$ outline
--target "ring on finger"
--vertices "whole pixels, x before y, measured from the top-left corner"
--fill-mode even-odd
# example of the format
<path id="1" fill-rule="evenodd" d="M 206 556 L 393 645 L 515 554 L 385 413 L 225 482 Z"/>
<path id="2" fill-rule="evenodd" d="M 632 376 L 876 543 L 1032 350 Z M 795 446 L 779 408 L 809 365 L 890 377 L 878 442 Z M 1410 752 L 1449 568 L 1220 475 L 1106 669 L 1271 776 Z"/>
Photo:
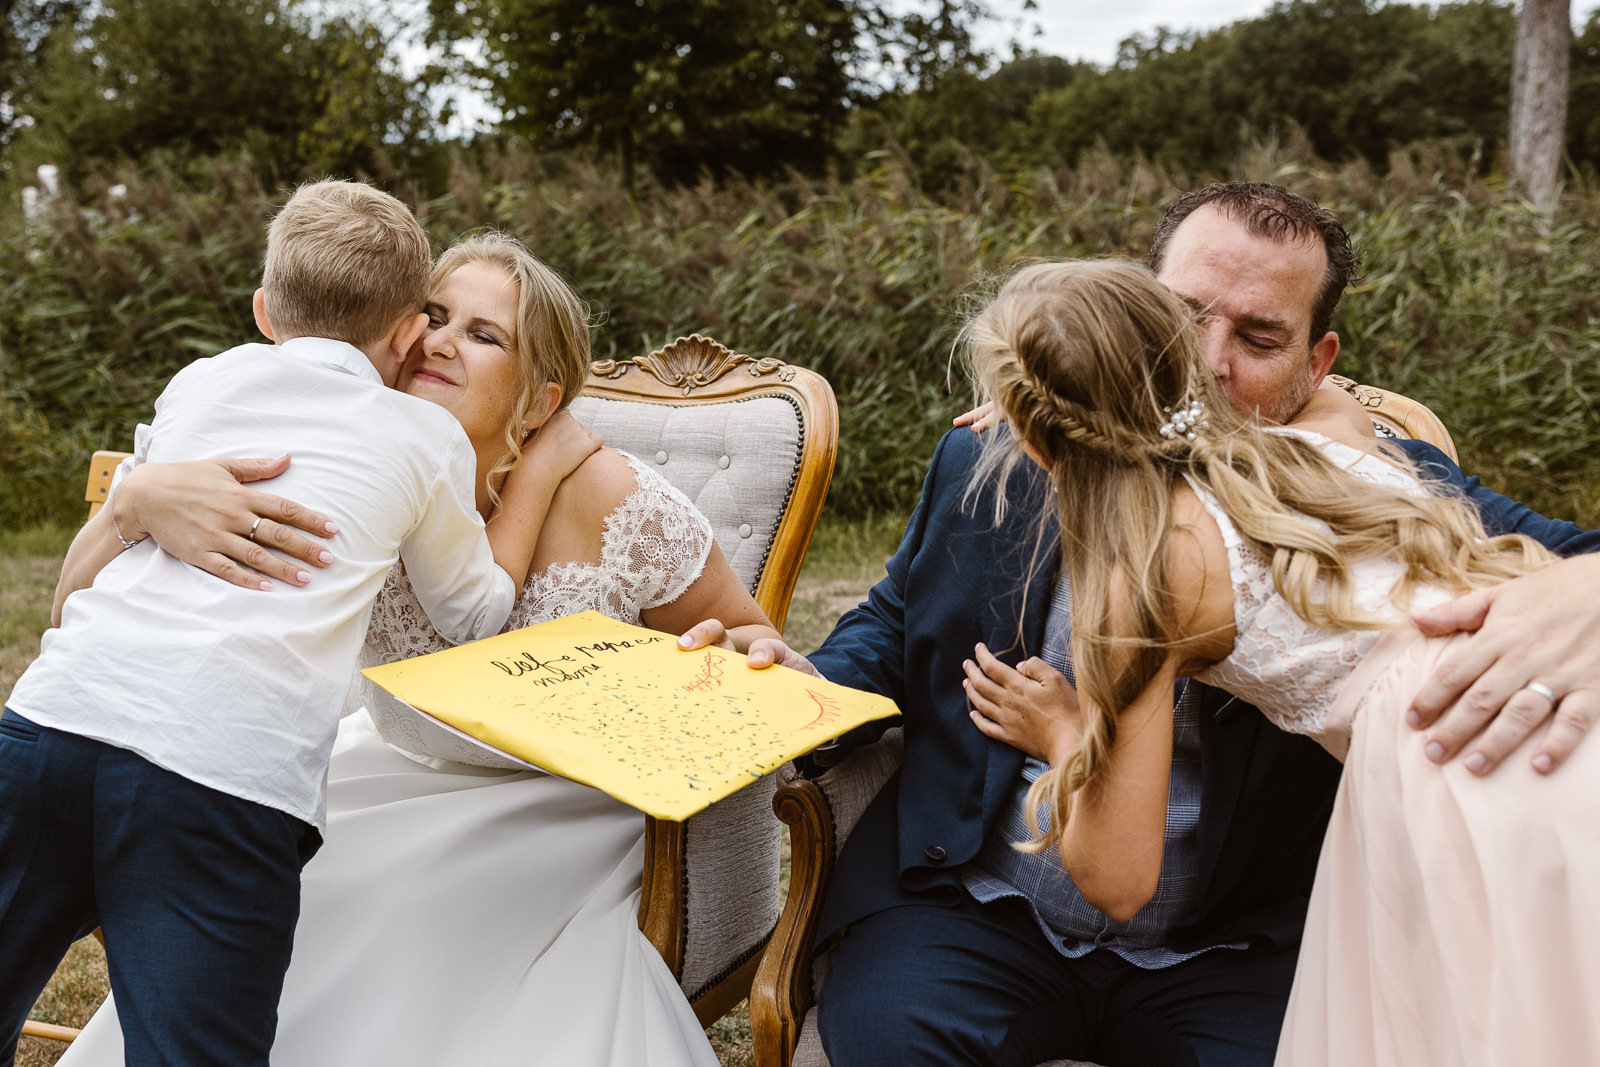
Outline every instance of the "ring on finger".
<path id="1" fill-rule="evenodd" d="M 257 532 L 258 528 L 263 520 L 263 517 L 257 516 L 251 526 L 248 535 L 248 539 L 253 542 L 256 540 Z"/>
<path id="2" fill-rule="evenodd" d="M 1534 693 L 1542 697 L 1548 701 L 1553 705 L 1558 702 L 1556 694 L 1549 686 L 1537 681 L 1530 681 L 1520 688 Z"/>

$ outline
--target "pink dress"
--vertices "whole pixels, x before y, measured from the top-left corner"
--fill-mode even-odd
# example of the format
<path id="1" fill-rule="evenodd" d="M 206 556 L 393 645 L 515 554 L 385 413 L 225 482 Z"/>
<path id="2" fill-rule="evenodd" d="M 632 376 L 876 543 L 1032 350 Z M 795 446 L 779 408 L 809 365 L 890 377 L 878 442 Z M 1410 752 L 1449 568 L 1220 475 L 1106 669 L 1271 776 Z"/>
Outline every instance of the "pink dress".
<path id="1" fill-rule="evenodd" d="M 1440 767 L 1423 756 L 1424 735 L 1404 723 L 1404 710 L 1453 639 L 1424 639 L 1387 600 L 1401 570 L 1392 560 L 1366 560 L 1353 568 L 1358 605 L 1395 618 L 1396 630 L 1334 632 L 1305 624 L 1274 590 L 1267 561 L 1245 543 L 1212 496 L 1196 489 L 1227 543 L 1236 603 L 1236 642 L 1229 657 L 1198 677 L 1254 703 L 1280 728 L 1315 737 L 1346 763 L 1312 893 L 1296 976 L 1277 1057 L 1277 1065 L 1600 1065 L 1600 745 L 1590 741 L 1550 777 L 1533 773 L 1526 743 L 1492 774 L 1480 780 L 1456 761 Z M 1305 433 L 1352 473 L 1382 484 L 1413 486 L 1408 477 L 1381 459 Z M 1438 590 L 1423 589 L 1412 600 L 1418 606 L 1444 598 Z"/>

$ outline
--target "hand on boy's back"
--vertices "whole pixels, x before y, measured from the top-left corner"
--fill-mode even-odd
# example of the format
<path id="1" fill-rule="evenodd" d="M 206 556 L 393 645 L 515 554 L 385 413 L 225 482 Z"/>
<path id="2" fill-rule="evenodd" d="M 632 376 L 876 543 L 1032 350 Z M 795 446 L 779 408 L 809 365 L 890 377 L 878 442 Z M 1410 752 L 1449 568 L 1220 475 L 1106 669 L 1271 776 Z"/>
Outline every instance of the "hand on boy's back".
<path id="1" fill-rule="evenodd" d="M 587 429 L 568 412 L 562 411 L 553 415 L 541 426 L 529 433 L 524 445 L 524 463 L 538 463 L 548 472 L 564 477 L 572 472 L 604 445 L 603 437 Z"/>
<path id="2" fill-rule="evenodd" d="M 273 479 L 289 468 L 290 455 L 273 458 L 229 458 L 188 462 L 143 464 L 132 471 L 117 488 L 118 519 L 153 537 L 166 553 L 231 583 L 248 589 L 264 589 L 263 578 L 304 586 L 312 577 L 303 565 L 326 567 L 334 558 L 322 545 L 295 531 L 326 538 L 337 532 L 337 525 L 321 514 L 288 499 L 247 487 L 248 483 Z"/>

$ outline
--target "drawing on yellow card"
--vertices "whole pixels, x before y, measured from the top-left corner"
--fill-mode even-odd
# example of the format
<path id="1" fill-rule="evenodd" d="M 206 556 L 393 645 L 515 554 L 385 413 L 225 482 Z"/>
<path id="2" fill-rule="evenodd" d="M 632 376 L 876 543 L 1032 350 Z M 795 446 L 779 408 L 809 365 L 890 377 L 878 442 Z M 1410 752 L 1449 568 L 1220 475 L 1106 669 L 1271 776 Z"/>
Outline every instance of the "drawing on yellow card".
<path id="1" fill-rule="evenodd" d="M 863 723 L 898 714 L 892 701 L 779 667 L 747 670 L 742 655 L 718 648 L 679 650 L 675 636 L 625 624 L 591 610 L 432 654 L 363 670 L 365 675 L 396 698 L 482 745 L 542 769 L 592 785 L 654 816 L 681 820 L 795 757 Z"/>

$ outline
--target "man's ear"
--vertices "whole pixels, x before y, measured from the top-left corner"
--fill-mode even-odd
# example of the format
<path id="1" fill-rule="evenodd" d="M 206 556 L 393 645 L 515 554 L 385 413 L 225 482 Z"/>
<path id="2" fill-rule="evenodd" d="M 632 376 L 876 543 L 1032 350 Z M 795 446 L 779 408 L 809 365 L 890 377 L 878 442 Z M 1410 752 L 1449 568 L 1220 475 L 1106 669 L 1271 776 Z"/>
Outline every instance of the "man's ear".
<path id="1" fill-rule="evenodd" d="M 1340 340 L 1337 332 L 1329 331 L 1311 348 L 1311 364 L 1314 375 L 1313 382 L 1319 384 L 1331 370 L 1336 360 L 1340 346 Z"/>
<path id="2" fill-rule="evenodd" d="M 264 288 L 259 288 L 255 291 L 252 301 L 254 319 L 259 331 L 270 340 L 275 340 L 274 332 L 266 313 L 264 298 Z"/>
<path id="3" fill-rule="evenodd" d="M 526 430 L 530 432 L 542 426 L 557 410 L 563 397 L 563 392 L 560 386 L 553 382 L 547 382 L 543 387 L 534 391 L 534 397 L 525 420 Z"/>

